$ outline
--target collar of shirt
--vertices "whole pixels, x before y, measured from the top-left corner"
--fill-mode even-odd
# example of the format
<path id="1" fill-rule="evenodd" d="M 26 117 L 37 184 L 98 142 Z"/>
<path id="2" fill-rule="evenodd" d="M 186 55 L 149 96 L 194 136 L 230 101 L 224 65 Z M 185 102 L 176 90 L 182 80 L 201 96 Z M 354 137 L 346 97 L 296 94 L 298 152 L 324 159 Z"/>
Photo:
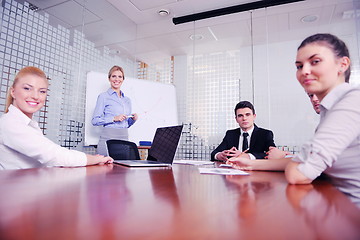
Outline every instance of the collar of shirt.
<path id="1" fill-rule="evenodd" d="M 240 150 L 242 149 L 243 141 L 243 135 L 242 135 L 244 131 L 240 128 L 240 134 L 238 148 Z M 252 133 L 254 129 L 254 125 L 252 128 L 247 131 L 247 133 L 250 135 L 247 137 L 249 146 L 250 148 L 250 141 Z M 253 159 L 255 158 L 250 156 L 251 159 Z"/>
<path id="2" fill-rule="evenodd" d="M 247 137 L 251 138 L 252 133 L 254 129 L 254 126 L 252 126 L 252 128 L 247 131 L 246 132 L 250 135 Z M 244 131 L 240 128 L 240 135 L 242 138 L 242 135 Z"/>
<path id="3" fill-rule="evenodd" d="M 31 119 L 27 116 L 19 109 L 13 105 L 11 104 L 9 107 L 9 114 L 15 115 L 18 120 L 24 121 L 25 124 L 36 128 L 39 128 L 37 122 Z"/>
<path id="4" fill-rule="evenodd" d="M 328 93 L 323 99 L 320 104 L 320 116 L 323 117 L 325 116 L 327 110 L 331 109 L 334 105 L 334 104 L 338 102 L 339 99 L 343 97 L 346 93 L 352 89 L 352 87 L 347 83 L 343 83 L 337 86 Z"/>
<path id="5" fill-rule="evenodd" d="M 117 92 L 111 88 L 110 87 L 107 91 L 108 94 L 111 95 L 115 93 L 117 94 Z M 120 91 L 121 95 L 121 97 L 124 97 L 124 95 L 123 91 Z"/>

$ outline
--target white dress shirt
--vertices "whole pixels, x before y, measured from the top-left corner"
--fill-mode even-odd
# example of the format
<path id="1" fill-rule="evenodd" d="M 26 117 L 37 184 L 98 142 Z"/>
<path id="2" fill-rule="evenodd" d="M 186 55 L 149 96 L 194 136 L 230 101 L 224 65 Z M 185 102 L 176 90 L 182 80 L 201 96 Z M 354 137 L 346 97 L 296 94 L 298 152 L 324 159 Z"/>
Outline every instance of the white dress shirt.
<path id="1" fill-rule="evenodd" d="M 33 120 L 28 117 L 16 107 L 10 104 L 9 112 L 2 115 L 0 119 L 0 169 L 16 169 L 52 166 L 85 166 L 87 162 L 86 154 L 75 150 L 71 150 L 64 148 L 48 139 L 44 136 L 36 121 Z"/>
<path id="2" fill-rule="evenodd" d="M 360 88 L 356 88 L 344 83 L 331 90 L 324 98 L 321 102 L 320 121 L 313 138 L 308 142 L 302 146 L 301 151 L 292 159 L 299 163 L 298 170 L 309 179 L 314 179 L 323 172 L 327 174 L 331 179 L 334 185 L 341 191 L 349 195 L 352 200 L 360 207 L 360 106 Z"/>
<path id="3" fill-rule="evenodd" d="M 243 140 L 243 135 L 244 131 L 240 128 L 240 132 L 239 143 L 238 149 L 241 151 L 242 150 Z M 249 135 L 247 136 L 248 144 L 248 145 L 250 149 L 250 143 L 251 137 L 254 129 L 254 125 L 252 128 L 247 131 L 246 131 Z M 255 160 L 256 158 L 253 154 L 249 153 L 246 153 L 249 155 L 250 159 Z"/>

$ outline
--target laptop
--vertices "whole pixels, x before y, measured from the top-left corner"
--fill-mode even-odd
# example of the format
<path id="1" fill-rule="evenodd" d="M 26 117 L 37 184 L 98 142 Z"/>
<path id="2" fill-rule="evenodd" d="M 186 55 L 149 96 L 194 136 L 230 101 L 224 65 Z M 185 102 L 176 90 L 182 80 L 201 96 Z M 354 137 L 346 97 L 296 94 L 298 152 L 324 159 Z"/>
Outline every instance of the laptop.
<path id="1" fill-rule="evenodd" d="M 147 160 L 114 160 L 114 163 L 129 167 L 167 167 L 172 165 L 177 148 L 182 131 L 184 125 L 179 125 L 177 126 L 173 126 L 157 128 L 151 147 L 149 150 Z"/>

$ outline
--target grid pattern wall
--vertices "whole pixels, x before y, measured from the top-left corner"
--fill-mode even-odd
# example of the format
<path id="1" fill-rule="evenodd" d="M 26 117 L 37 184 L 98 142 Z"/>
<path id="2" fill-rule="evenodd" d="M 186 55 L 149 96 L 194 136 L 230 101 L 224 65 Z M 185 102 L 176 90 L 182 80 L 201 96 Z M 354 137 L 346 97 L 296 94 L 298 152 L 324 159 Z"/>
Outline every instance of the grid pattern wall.
<path id="1" fill-rule="evenodd" d="M 206 144 L 206 140 L 204 138 L 200 137 L 193 132 L 193 125 L 190 123 L 185 123 L 183 127 L 183 129 L 181 137 L 179 142 L 179 146 L 176 153 L 176 159 L 188 159 L 205 160 L 209 160 L 210 158 L 211 151 L 216 147 L 214 146 L 210 146 Z"/>
<path id="2" fill-rule="evenodd" d="M 0 69 L 1 83 L 0 102 L 1 108 L 0 113 L 2 113 L 5 105 L 7 90 L 11 85 L 17 71 L 26 66 L 36 66 L 43 70 L 48 76 L 50 85 L 46 105 L 35 118 L 39 123 L 45 135 L 53 141 L 65 147 L 72 148 L 79 148 L 87 152 L 88 148 L 82 149 L 84 133 L 86 82 L 86 73 L 91 70 L 95 71 L 106 72 L 115 64 L 123 66 L 126 72 L 130 75 L 135 65 L 133 61 L 116 56 L 111 56 L 108 48 L 96 49 L 93 43 L 85 39 L 84 35 L 78 31 L 71 31 L 61 26 L 53 26 L 49 24 L 49 16 L 39 14 L 30 9 L 27 2 L 22 4 L 12 0 L 3 0 L 1 9 L 0 50 Z"/>
<path id="3" fill-rule="evenodd" d="M 210 159 L 210 152 L 219 144 L 218 139 L 223 137 L 226 130 L 237 127 L 236 122 L 230 116 L 234 116 L 234 107 L 239 101 L 241 93 L 248 90 L 248 87 L 241 89 L 240 80 L 240 51 L 233 51 L 231 52 L 222 52 L 192 56 L 188 56 L 188 73 L 185 91 L 185 93 L 180 93 L 183 99 L 185 114 L 180 115 L 185 119 L 180 119 L 185 125 L 183 134 L 181 140 L 181 148 L 178 152 L 178 157 L 185 159 Z"/>
<path id="4" fill-rule="evenodd" d="M 225 129 L 236 127 L 236 123 L 233 118 L 227 116 L 234 116 L 234 106 L 239 102 L 240 96 L 240 87 L 239 83 L 240 75 L 240 51 L 237 51 L 230 55 L 226 52 L 212 54 L 208 54 L 194 57 L 190 57 L 188 73 L 192 73 L 187 77 L 187 85 L 186 122 L 192 122 L 198 135 L 205 139 L 209 139 L 219 134 L 223 134 Z"/>
<path id="5" fill-rule="evenodd" d="M 173 72 L 174 74 L 174 63 L 173 58 L 169 58 L 171 59 L 164 59 L 163 61 L 154 63 L 148 64 L 142 62 L 138 62 L 137 69 L 137 76 L 139 79 L 143 79 L 153 81 L 164 83 L 172 84 L 174 79 Z"/>

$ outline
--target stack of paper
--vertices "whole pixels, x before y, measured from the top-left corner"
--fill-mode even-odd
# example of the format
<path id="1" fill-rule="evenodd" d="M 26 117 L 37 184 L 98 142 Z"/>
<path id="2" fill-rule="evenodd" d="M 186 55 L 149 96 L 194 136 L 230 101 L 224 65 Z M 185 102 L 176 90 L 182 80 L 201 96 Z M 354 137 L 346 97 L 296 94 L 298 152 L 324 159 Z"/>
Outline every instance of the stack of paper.
<path id="1" fill-rule="evenodd" d="M 174 164 L 178 164 L 195 165 L 212 165 L 215 163 L 211 161 L 192 160 L 174 160 L 173 162 Z"/>
<path id="2" fill-rule="evenodd" d="M 199 168 L 200 173 L 203 174 L 210 174 L 227 175 L 248 175 L 250 174 L 241 170 L 233 169 L 213 168 Z"/>

